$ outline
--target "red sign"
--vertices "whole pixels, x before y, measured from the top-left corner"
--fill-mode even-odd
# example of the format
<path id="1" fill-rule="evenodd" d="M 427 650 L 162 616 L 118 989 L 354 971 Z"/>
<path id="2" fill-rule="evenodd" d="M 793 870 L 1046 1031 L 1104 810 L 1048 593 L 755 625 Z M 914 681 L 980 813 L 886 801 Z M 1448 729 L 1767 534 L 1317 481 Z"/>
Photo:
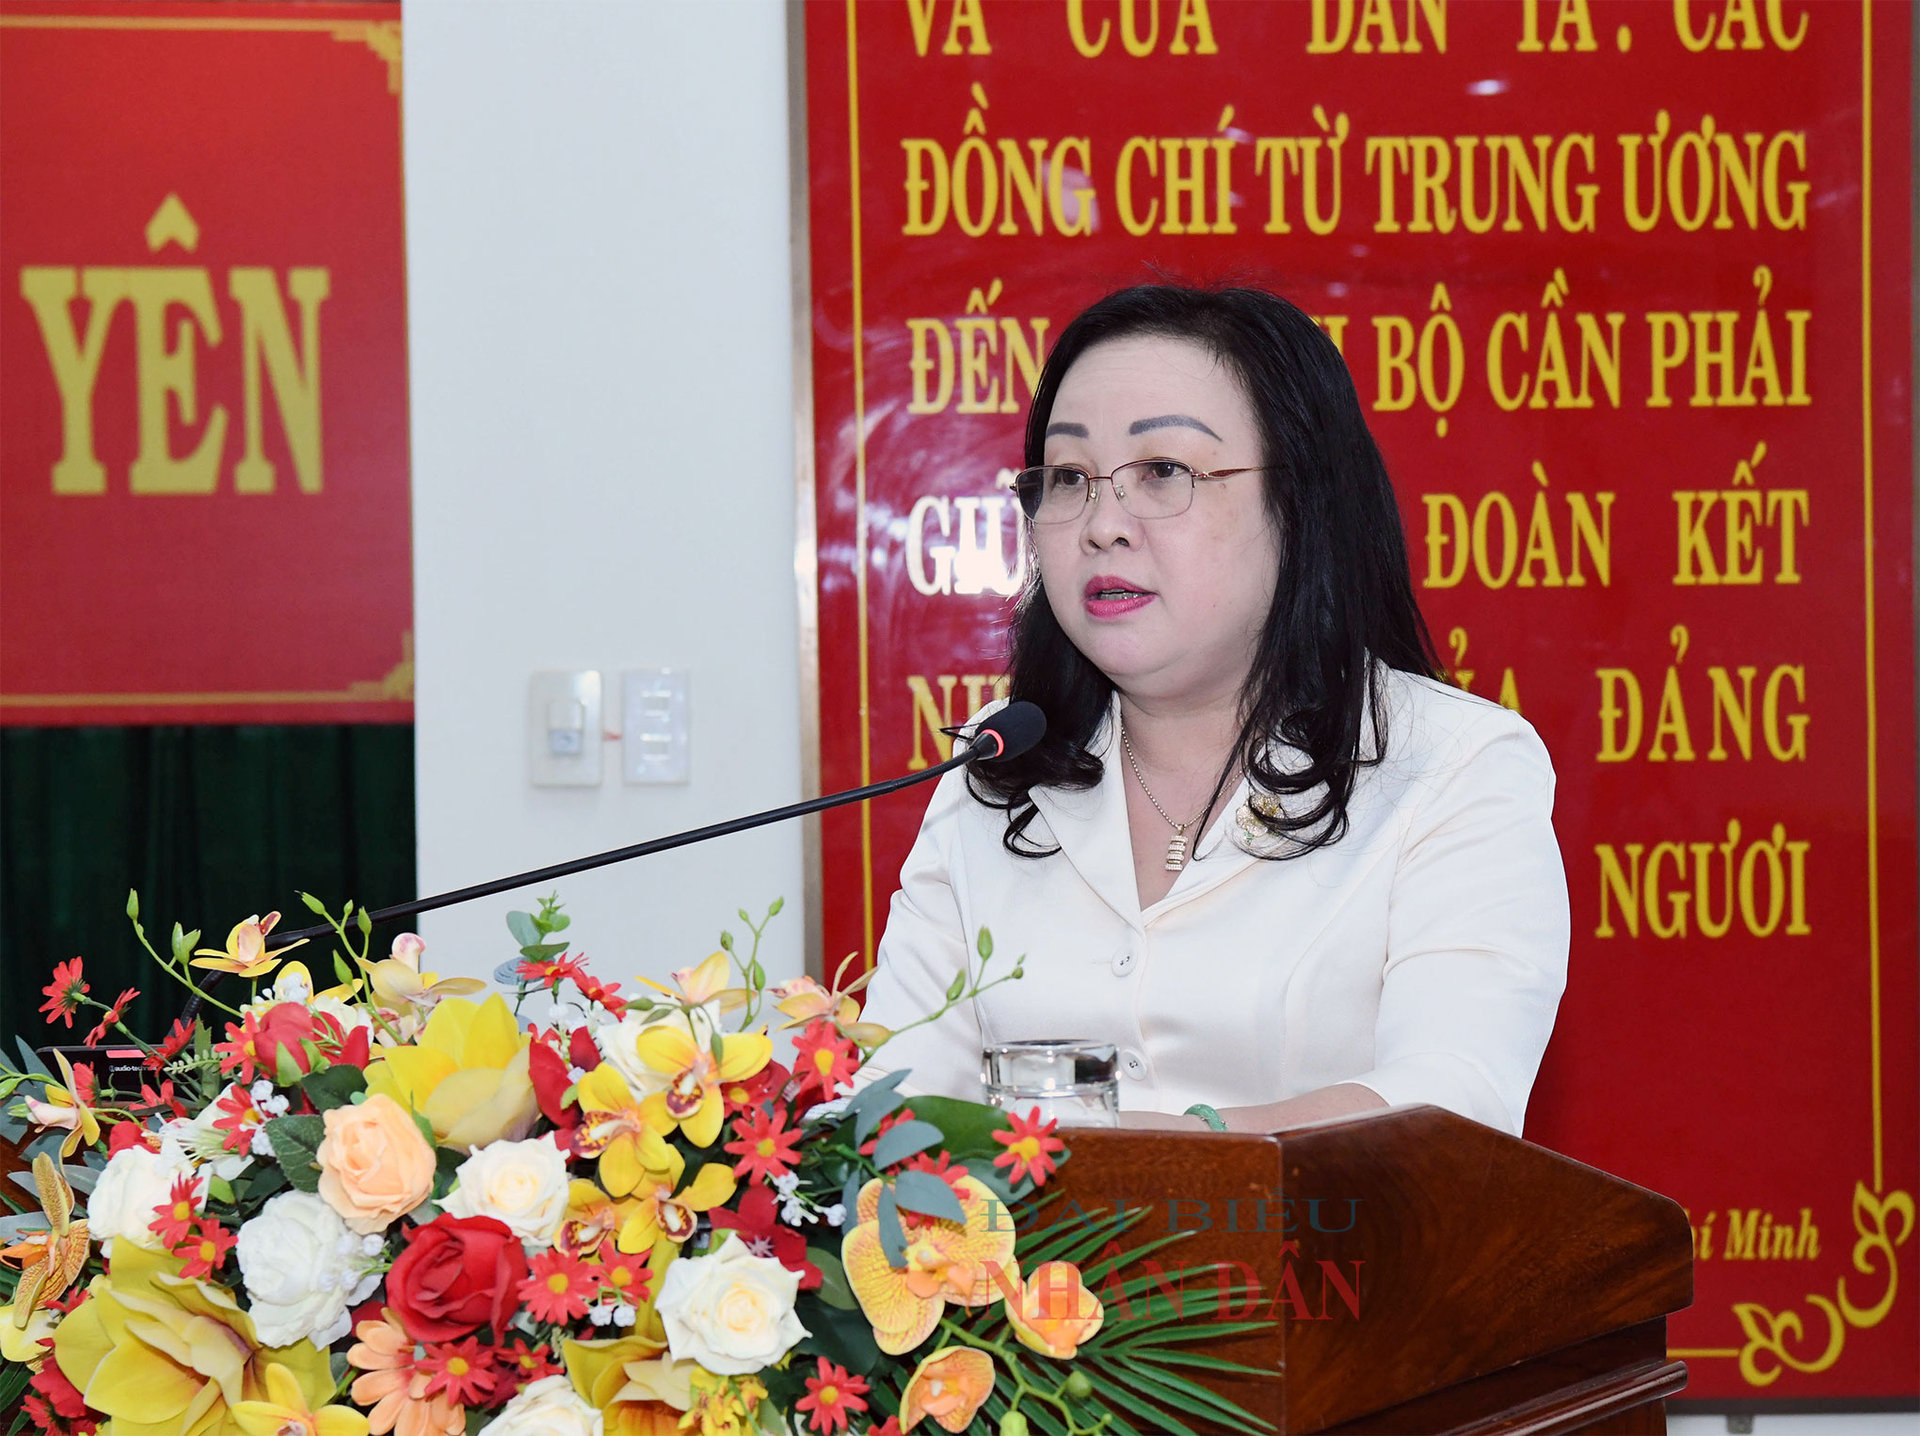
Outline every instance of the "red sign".
<path id="1" fill-rule="evenodd" d="M 1002 473 L 1021 464 L 1021 421 L 1048 342 L 1086 302 L 1159 268 L 1203 279 L 1247 273 L 1296 299 L 1341 346 L 1399 489 L 1418 595 L 1459 683 L 1524 713 L 1552 750 L 1574 926 L 1570 987 L 1528 1117 L 1527 1136 L 1678 1198 L 1697 1227 L 1697 1302 L 1670 1330 L 1696 1400 L 1912 1399 L 1916 1394 L 1916 869 L 1909 397 L 1908 7 L 1715 0 L 1628 6 L 1569 1 L 1322 0 L 1287 6 L 1180 0 L 911 0 L 807 7 L 821 789 L 829 791 L 924 765 L 949 751 L 939 731 L 994 696 L 1025 543 Z M 824 954 L 871 954 L 925 795 L 823 819 Z"/>
<path id="2" fill-rule="evenodd" d="M 3 4 L 0 12 L 0 368 L 0 720 L 10 724 L 408 720 L 413 706 L 398 6 L 375 4 Z"/>

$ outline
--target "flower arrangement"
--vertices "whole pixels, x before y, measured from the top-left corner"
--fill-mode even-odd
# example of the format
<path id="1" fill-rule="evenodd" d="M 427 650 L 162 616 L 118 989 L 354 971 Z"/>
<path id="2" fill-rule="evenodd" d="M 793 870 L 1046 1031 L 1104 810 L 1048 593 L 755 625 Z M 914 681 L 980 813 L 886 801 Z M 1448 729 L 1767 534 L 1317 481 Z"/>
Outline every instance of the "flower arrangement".
<path id="1" fill-rule="evenodd" d="M 1130 1223 L 1079 1211 L 1048 1223 L 1046 1184 L 1069 1153 L 1052 1123 L 951 1099 L 902 1096 L 903 1072 L 861 1077 L 894 1034 L 860 1019 L 853 985 L 831 991 L 806 978 L 770 985 L 758 954 L 773 903 L 743 954 L 725 933 L 719 951 L 663 984 L 602 982 L 562 937 L 569 920 L 553 898 L 508 920 L 521 955 L 495 975 L 505 990 L 425 971 L 422 940 L 407 933 L 376 957 L 366 912 L 307 899 L 334 933 L 331 988 L 270 941 L 277 914 L 238 923 L 218 949 L 176 925 L 164 955 L 149 942 L 133 898 L 127 912 L 152 961 L 201 1000 L 200 1013 L 149 1044 L 123 1026 L 132 991 L 107 1004 L 92 996 L 79 958 L 56 967 L 43 1010 L 56 1022 L 98 1012 L 88 1043 L 122 1040 L 141 1057 L 137 1096 L 55 1050 L 52 1068 L 22 1042 L 20 1068 L 0 1063 L 0 1097 L 43 1134 L 30 1148 L 36 1209 L 1 1222 L 0 1398 L 41 1430 L 133 1436 L 383 1436 L 809 1433 L 1181 1433 L 1197 1415 L 1245 1431 L 1264 1426 L 1193 1379 L 1198 1371 L 1244 1372 L 1195 1348 L 1253 1323 L 1176 1324 L 1150 1300 L 1159 1273 L 1127 1279 L 1122 1270 L 1164 1243 L 1119 1249 Z M 988 978 L 992 943 L 986 932 L 932 1020 L 1022 970 Z M 201 983 L 208 970 L 250 981 L 252 995 L 231 1005 Z M 779 1034 L 791 1036 L 792 1066 L 775 1060 Z"/>

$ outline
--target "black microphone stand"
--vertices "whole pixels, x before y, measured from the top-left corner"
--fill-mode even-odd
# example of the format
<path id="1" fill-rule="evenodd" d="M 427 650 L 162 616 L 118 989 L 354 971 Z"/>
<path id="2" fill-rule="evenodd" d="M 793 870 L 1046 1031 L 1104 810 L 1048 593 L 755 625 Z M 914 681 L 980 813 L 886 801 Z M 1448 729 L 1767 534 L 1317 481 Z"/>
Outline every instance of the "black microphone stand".
<path id="1" fill-rule="evenodd" d="M 887 795 L 930 780 L 978 759 L 990 761 L 1007 753 L 1007 739 L 992 726 L 984 726 L 973 736 L 974 746 L 924 770 L 841 792 L 655 839 L 384 908 L 364 915 L 369 925 L 549 881 L 602 866 L 649 855 L 845 805 Z M 334 930 L 325 923 L 286 933 L 274 932 L 269 936 L 275 945 L 331 934 Z M 194 994 L 182 1010 L 181 1020 L 191 1026 L 203 1006 L 202 995 Z M 974 747 L 990 736 L 998 745 L 996 752 L 976 752 Z M 212 970 L 202 989 L 209 992 L 226 974 Z M 966 729 L 943 729 L 950 737 L 967 738 Z"/>

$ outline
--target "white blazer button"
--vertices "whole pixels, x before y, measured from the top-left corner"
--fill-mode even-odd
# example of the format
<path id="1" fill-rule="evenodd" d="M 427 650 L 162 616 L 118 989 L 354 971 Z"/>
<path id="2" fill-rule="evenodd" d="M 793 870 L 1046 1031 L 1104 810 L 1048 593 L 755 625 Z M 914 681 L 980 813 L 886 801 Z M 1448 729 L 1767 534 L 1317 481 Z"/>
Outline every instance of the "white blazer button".
<path id="1" fill-rule="evenodd" d="M 1112 970 L 1116 976 L 1125 976 L 1132 971 L 1136 963 L 1135 954 L 1130 950 L 1115 957 L 1111 964 Z"/>
<path id="2" fill-rule="evenodd" d="M 1148 1074 L 1147 1062 L 1139 1052 L 1129 1049 L 1120 1054 L 1121 1068 L 1127 1077 L 1137 1080 L 1144 1080 Z"/>

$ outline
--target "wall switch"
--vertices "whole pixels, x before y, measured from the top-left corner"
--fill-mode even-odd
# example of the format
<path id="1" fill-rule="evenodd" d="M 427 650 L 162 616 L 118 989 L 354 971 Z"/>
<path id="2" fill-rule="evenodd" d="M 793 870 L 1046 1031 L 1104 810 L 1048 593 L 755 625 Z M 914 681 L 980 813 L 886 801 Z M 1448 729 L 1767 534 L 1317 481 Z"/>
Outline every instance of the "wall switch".
<path id="1" fill-rule="evenodd" d="M 529 777 L 534 786 L 593 786 L 602 782 L 602 680 L 599 671 L 539 672 L 531 676 L 528 693 Z"/>
<path id="2" fill-rule="evenodd" d="M 622 767 L 624 781 L 629 784 L 683 784 L 690 781 L 689 716 L 689 672 L 683 669 L 632 670 L 622 674 Z"/>

